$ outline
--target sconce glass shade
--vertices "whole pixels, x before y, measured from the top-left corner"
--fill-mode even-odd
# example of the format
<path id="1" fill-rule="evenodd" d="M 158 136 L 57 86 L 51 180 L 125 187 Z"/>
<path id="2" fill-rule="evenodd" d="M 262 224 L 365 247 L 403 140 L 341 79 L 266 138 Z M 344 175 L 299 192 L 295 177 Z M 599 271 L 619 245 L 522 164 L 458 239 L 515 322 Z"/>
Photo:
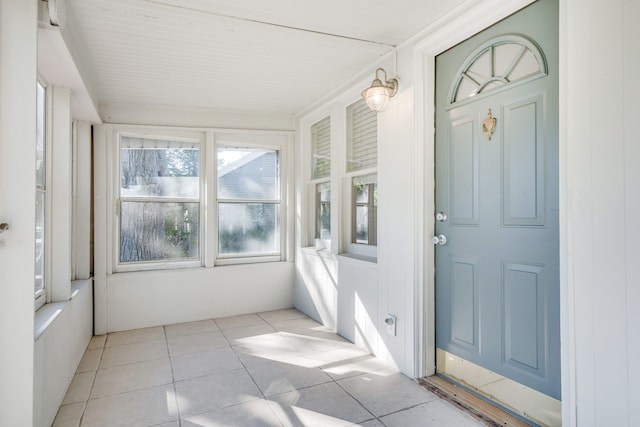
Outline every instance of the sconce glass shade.
<path id="1" fill-rule="evenodd" d="M 376 69 L 376 77 L 369 88 L 365 89 L 361 94 L 364 99 L 371 110 L 378 112 L 383 111 L 387 105 L 390 98 L 394 96 L 397 93 L 398 83 L 396 79 L 392 79 L 383 83 L 377 76 L 379 71 L 383 71 L 386 81 L 386 72 L 381 68 Z"/>

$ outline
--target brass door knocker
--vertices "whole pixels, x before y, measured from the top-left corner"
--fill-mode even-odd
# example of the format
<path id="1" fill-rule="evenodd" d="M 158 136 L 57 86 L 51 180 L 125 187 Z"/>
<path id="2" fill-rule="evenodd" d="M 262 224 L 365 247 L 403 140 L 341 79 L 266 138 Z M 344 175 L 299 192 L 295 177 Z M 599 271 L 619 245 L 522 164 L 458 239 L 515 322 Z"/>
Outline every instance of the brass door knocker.
<path id="1" fill-rule="evenodd" d="M 491 110 L 490 108 L 488 112 L 488 116 L 482 123 L 482 130 L 483 132 L 487 137 L 490 142 L 493 133 L 494 132 L 497 120 L 492 115 Z"/>

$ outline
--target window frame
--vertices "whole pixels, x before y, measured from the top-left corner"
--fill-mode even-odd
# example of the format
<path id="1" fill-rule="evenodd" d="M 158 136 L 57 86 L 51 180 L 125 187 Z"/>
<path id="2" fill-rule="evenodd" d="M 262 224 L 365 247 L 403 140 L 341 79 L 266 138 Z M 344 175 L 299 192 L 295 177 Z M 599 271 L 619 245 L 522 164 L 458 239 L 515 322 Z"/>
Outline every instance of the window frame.
<path id="1" fill-rule="evenodd" d="M 42 86 L 44 95 L 44 112 L 43 116 L 44 126 L 43 132 L 44 160 L 45 173 L 44 174 L 44 188 L 40 189 L 36 181 L 36 186 L 34 196 L 39 192 L 44 193 L 43 244 L 44 268 L 43 279 L 43 289 L 37 292 L 34 290 L 34 311 L 36 311 L 47 303 L 51 301 L 51 290 L 50 286 L 51 270 L 51 207 L 51 190 L 50 188 L 52 168 L 52 145 L 51 140 L 52 118 L 52 105 L 51 88 L 43 78 L 39 76 L 36 83 L 36 98 L 37 96 L 38 85 Z M 38 125 L 38 117 L 36 117 L 36 125 Z M 35 198 L 34 200 L 34 209 L 35 207 Z"/>
<path id="2" fill-rule="evenodd" d="M 314 214 L 315 222 L 314 235 L 317 243 L 319 241 L 324 242 L 325 247 L 330 247 L 331 235 L 331 223 L 332 219 L 331 214 L 332 199 L 331 192 L 331 180 L 325 180 L 325 181 L 314 183 L 314 190 L 315 194 L 314 203 Z M 329 218 L 329 234 L 328 238 L 323 238 L 322 233 L 322 216 L 323 206 L 328 206 Z M 322 198 L 323 190 L 328 190 L 329 194 L 329 201 L 323 201 Z M 326 189 L 322 189 L 321 186 L 326 186 Z"/>
<path id="3" fill-rule="evenodd" d="M 331 193 L 331 198 L 329 202 L 330 222 L 332 228 L 334 224 L 333 210 L 331 207 L 334 203 L 333 189 L 334 191 L 333 178 L 337 169 L 335 165 L 339 164 L 334 157 L 334 138 L 335 118 L 331 112 L 327 112 L 316 120 L 314 120 L 306 126 L 309 153 L 308 158 L 309 171 L 307 176 L 308 186 L 308 194 L 314 195 L 309 200 L 309 240 L 312 246 L 318 249 L 324 249 L 331 250 L 332 247 L 331 228 L 328 239 L 324 239 L 320 236 L 319 223 L 320 204 L 318 187 L 322 185 L 328 185 Z M 327 119 L 329 123 L 329 171 L 328 176 L 316 177 L 314 165 L 317 154 L 314 150 L 315 145 L 314 142 L 313 129 Z"/>
<path id="4" fill-rule="evenodd" d="M 342 110 L 344 121 L 344 145 L 342 151 L 344 162 L 342 166 L 342 180 L 343 206 L 341 207 L 342 217 L 344 223 L 342 235 L 342 252 L 365 258 L 377 262 L 378 230 L 377 211 L 375 217 L 375 229 L 373 232 L 376 239 L 375 245 L 370 244 L 356 243 L 356 222 L 355 213 L 357 204 L 355 195 L 354 180 L 364 177 L 371 176 L 375 176 L 376 185 L 378 182 L 378 155 L 379 127 L 378 113 L 371 111 L 372 115 L 376 116 L 376 158 L 375 165 L 353 170 L 349 168 L 350 151 L 353 147 L 350 140 L 352 131 L 349 120 L 353 116 L 348 110 L 357 103 L 365 103 L 361 97 L 345 104 Z"/>
<path id="5" fill-rule="evenodd" d="M 206 200 L 205 196 L 206 188 L 206 140 L 204 132 L 192 131 L 171 131 L 158 128 L 144 128 L 142 129 L 128 129 L 116 130 L 113 151 L 114 158 L 113 167 L 113 179 L 112 183 L 114 196 L 113 203 L 114 216 L 112 237 L 113 253 L 113 272 L 145 271 L 202 267 L 204 265 L 205 247 L 205 211 L 204 207 Z M 121 208 L 123 201 L 140 202 L 138 201 L 169 203 L 198 203 L 199 220 L 198 239 L 198 257 L 193 259 L 162 260 L 127 262 L 120 262 L 121 216 Z M 122 197 L 120 177 L 122 137 L 167 140 L 174 142 L 188 144 L 194 144 L 199 146 L 199 198 L 174 198 L 138 197 Z"/>
<path id="6" fill-rule="evenodd" d="M 213 236 L 212 241 L 215 266 L 286 261 L 289 246 L 288 231 L 288 217 L 287 201 L 288 197 L 287 182 L 289 180 L 287 163 L 288 159 L 286 149 L 288 144 L 259 143 L 249 135 L 241 133 L 226 133 L 217 136 L 214 146 L 214 169 L 213 174 L 215 181 L 213 185 L 213 207 L 214 213 L 213 222 L 214 226 L 212 232 Z M 278 199 L 238 199 L 218 198 L 218 150 L 224 147 L 239 149 L 272 150 L 278 152 Z M 220 203 L 252 203 L 250 202 L 274 204 L 278 206 L 277 222 L 279 245 L 279 250 L 266 254 L 255 253 L 241 254 L 220 254 L 219 247 L 219 211 L 218 207 Z"/>
<path id="7" fill-rule="evenodd" d="M 104 243 L 95 250 L 105 250 L 105 262 L 104 267 L 106 275 L 144 271 L 154 271 L 216 267 L 235 264 L 248 264 L 270 262 L 289 262 L 293 260 L 294 246 L 294 187 L 293 166 L 294 132 L 281 130 L 260 130 L 194 127 L 180 127 L 130 124 L 103 124 L 94 129 L 94 138 L 105 143 L 105 157 L 94 159 L 98 175 L 104 169 L 104 187 L 97 189 L 105 192 L 105 212 L 104 216 L 97 212 L 99 224 L 103 220 L 106 230 Z M 143 263 L 134 263 L 127 265 L 119 263 L 120 227 L 118 214 L 120 183 L 120 135 L 159 139 L 183 139 L 200 141 L 200 259 L 196 262 L 171 262 L 159 261 Z M 278 255 L 266 257 L 241 257 L 217 259 L 217 247 L 218 243 L 216 194 L 217 190 L 217 148 L 219 144 L 224 145 L 273 149 L 280 150 L 280 251 Z M 101 268 L 99 264 L 95 268 Z"/>
<path id="8" fill-rule="evenodd" d="M 368 187 L 367 192 L 367 202 L 358 202 L 357 195 L 356 185 L 355 181 L 363 175 L 361 175 L 352 178 L 351 191 L 352 191 L 351 198 L 351 244 L 353 244 L 377 247 L 377 236 L 378 232 L 377 227 L 377 203 L 376 199 L 377 183 L 377 174 L 373 175 L 368 175 L 365 177 L 374 177 L 374 182 L 363 184 Z M 367 226 L 367 243 L 357 242 L 357 211 L 358 207 L 366 207 L 368 211 Z"/>

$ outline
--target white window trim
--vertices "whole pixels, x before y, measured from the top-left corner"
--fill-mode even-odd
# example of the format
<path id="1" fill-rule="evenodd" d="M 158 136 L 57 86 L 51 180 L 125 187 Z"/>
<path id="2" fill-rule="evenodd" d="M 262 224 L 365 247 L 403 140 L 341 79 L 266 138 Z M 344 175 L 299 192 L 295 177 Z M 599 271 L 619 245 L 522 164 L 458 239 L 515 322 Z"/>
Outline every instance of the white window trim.
<path id="1" fill-rule="evenodd" d="M 106 124 L 98 127 L 96 143 L 104 142 L 106 155 L 104 159 L 97 158 L 96 173 L 105 172 L 104 178 L 96 176 L 97 186 L 104 185 L 105 197 L 105 214 L 96 213 L 96 227 L 104 220 L 106 240 L 96 239 L 96 272 L 108 275 L 128 272 L 194 268 L 207 268 L 235 264 L 251 264 L 265 262 L 291 262 L 293 258 L 294 232 L 294 160 L 293 151 L 294 133 L 290 131 L 226 129 L 222 128 L 181 128 L 157 126 L 117 124 Z M 198 261 L 162 261 L 119 265 L 119 235 L 118 202 L 120 181 L 119 142 L 120 135 L 153 138 L 186 139 L 190 141 L 196 139 L 201 141 L 200 190 L 200 224 L 200 256 Z M 217 144 L 224 145 L 253 146 L 257 148 L 276 149 L 280 151 L 280 181 L 281 189 L 280 212 L 280 253 L 272 256 L 254 256 L 227 258 L 217 258 L 217 206 L 216 199 L 217 177 L 216 158 Z M 266 138 L 272 140 L 278 137 L 278 143 L 259 143 Z M 99 256 L 103 250 L 107 258 L 100 261 Z M 98 190 L 96 197 L 100 197 Z M 100 241 L 104 242 L 101 248 Z"/>
<path id="2" fill-rule="evenodd" d="M 377 168 L 370 168 L 344 174 L 342 182 L 343 189 L 343 204 L 342 215 L 344 227 L 344 232 L 342 237 L 343 241 L 344 253 L 351 254 L 362 257 L 366 257 L 369 260 L 377 260 L 377 245 L 371 245 L 355 243 L 352 242 L 353 220 L 353 190 L 352 192 L 353 179 L 362 176 L 373 175 L 377 175 Z M 376 229 L 376 234 L 378 234 Z"/>
<path id="3" fill-rule="evenodd" d="M 337 154 L 339 151 L 337 137 L 342 134 L 340 127 L 344 120 L 340 116 L 340 105 L 334 105 L 333 108 L 323 108 L 316 111 L 312 114 L 301 119 L 299 127 L 299 142 L 298 165 L 300 165 L 298 176 L 299 182 L 304 183 L 300 192 L 300 205 L 302 209 L 304 221 L 302 220 L 299 246 L 303 248 L 310 248 L 324 250 L 335 253 L 339 251 L 339 241 L 337 232 L 340 226 L 338 218 L 339 196 L 338 176 L 336 172 L 341 166 L 341 160 Z M 311 127 L 327 117 L 330 117 L 330 129 L 331 139 L 330 143 L 331 167 L 330 176 L 321 178 L 313 178 L 313 153 Z M 316 199 L 315 195 L 316 185 L 325 182 L 329 183 L 331 187 L 331 239 L 316 239 Z"/>
<path id="4" fill-rule="evenodd" d="M 333 209 L 333 193 L 334 189 L 332 183 L 331 177 L 319 179 L 310 181 L 309 185 L 308 194 L 313 195 L 310 199 L 310 215 L 311 219 L 310 228 L 311 235 L 310 239 L 314 242 L 315 249 L 331 250 L 332 238 L 324 239 L 317 237 L 318 233 L 318 216 L 317 216 L 319 207 L 318 204 L 318 199 L 317 186 L 323 184 L 328 184 L 331 192 L 331 197 L 329 202 L 331 207 L 331 212 Z M 330 213 L 331 229 L 331 234 L 333 234 L 333 230 L 335 223 L 333 216 Z"/>
<path id="5" fill-rule="evenodd" d="M 215 155 L 213 191 L 213 208 L 215 212 L 214 223 L 215 229 L 210 234 L 216 236 L 212 240 L 214 247 L 215 260 L 214 264 L 220 266 L 227 265 L 287 261 L 287 255 L 290 251 L 290 239 L 286 236 L 291 235 L 288 224 L 290 223 L 289 214 L 289 183 L 293 183 L 289 170 L 292 169 L 289 164 L 289 152 L 290 139 L 280 144 L 274 143 L 259 143 L 252 141 L 256 138 L 247 137 L 242 133 L 225 132 L 216 137 L 214 150 Z M 274 202 L 279 204 L 279 235 L 280 248 L 279 253 L 268 254 L 224 255 L 219 254 L 218 238 L 217 207 L 218 203 L 217 192 L 217 152 L 219 147 L 231 147 L 257 149 L 276 150 L 279 154 L 279 181 L 280 199 Z"/>
<path id="6" fill-rule="evenodd" d="M 51 302 L 68 301 L 71 296 L 72 260 L 72 241 L 74 237 L 72 225 L 73 219 L 72 200 L 75 196 L 72 190 L 73 169 L 72 154 L 73 139 L 71 105 L 71 92 L 69 88 L 47 84 L 44 79 L 39 78 L 40 83 L 46 87 L 45 136 L 46 178 L 45 213 L 45 289 L 44 296 L 34 300 L 34 306 L 36 310 Z M 56 258 L 54 264 L 53 260 L 54 249 Z"/>
<path id="7" fill-rule="evenodd" d="M 354 178 L 361 176 L 372 175 L 378 175 L 377 160 L 376 167 L 365 168 L 353 171 L 347 171 L 347 152 L 348 148 L 347 133 L 347 108 L 362 98 L 359 97 L 343 104 L 341 111 L 344 129 L 343 142 L 340 152 L 341 154 L 341 165 L 340 163 L 342 198 L 341 217 L 343 223 L 341 237 L 341 254 L 349 255 L 353 255 L 357 258 L 372 262 L 377 262 L 379 239 L 375 246 L 355 243 L 352 242 L 353 218 L 352 208 L 353 200 L 352 182 Z M 380 135 L 380 123 L 378 120 L 377 125 L 377 134 Z M 379 234 L 376 229 L 376 235 L 379 236 Z"/>
<path id="8" fill-rule="evenodd" d="M 356 85 L 346 92 L 344 96 L 330 105 L 326 105 L 301 118 L 299 124 L 300 151 L 298 159 L 301 166 L 298 177 L 301 184 L 300 201 L 304 219 L 300 231 L 300 247 L 324 250 L 337 254 L 341 254 L 370 262 L 377 262 L 377 246 L 351 243 L 352 219 L 352 178 L 359 176 L 378 174 L 378 166 L 359 170 L 347 172 L 347 107 L 360 100 L 360 88 L 369 81 Z M 331 173 L 329 178 L 313 179 L 311 126 L 328 116 L 330 116 L 331 124 Z M 316 210 L 315 189 L 316 185 L 328 181 L 331 186 L 331 240 L 320 240 L 315 238 Z M 378 135 L 380 126 L 378 121 Z"/>
<path id="9" fill-rule="evenodd" d="M 44 87 L 45 99 L 45 127 L 44 131 L 45 169 L 45 211 L 44 226 L 45 230 L 44 237 L 45 242 L 44 251 L 44 290 L 36 298 L 34 292 L 34 307 L 35 311 L 51 301 L 51 221 L 51 205 L 52 199 L 51 195 L 52 169 L 52 153 L 51 132 L 53 120 L 52 109 L 53 102 L 52 97 L 52 87 L 40 76 L 37 81 Z"/>
<path id="10" fill-rule="evenodd" d="M 204 263 L 204 255 L 205 251 L 204 240 L 205 228 L 203 221 L 205 215 L 206 169 L 206 134 L 201 131 L 175 130 L 146 127 L 137 128 L 123 127 L 114 129 L 111 142 L 113 160 L 112 165 L 112 196 L 111 200 L 113 216 L 111 238 L 113 262 L 113 272 L 125 272 L 159 270 L 201 267 Z M 149 261 L 121 263 L 120 258 L 120 173 L 120 146 L 122 137 L 150 138 L 165 139 L 182 142 L 200 144 L 200 164 L 199 175 L 200 181 L 199 212 L 200 217 L 199 240 L 199 254 L 198 259 Z"/>

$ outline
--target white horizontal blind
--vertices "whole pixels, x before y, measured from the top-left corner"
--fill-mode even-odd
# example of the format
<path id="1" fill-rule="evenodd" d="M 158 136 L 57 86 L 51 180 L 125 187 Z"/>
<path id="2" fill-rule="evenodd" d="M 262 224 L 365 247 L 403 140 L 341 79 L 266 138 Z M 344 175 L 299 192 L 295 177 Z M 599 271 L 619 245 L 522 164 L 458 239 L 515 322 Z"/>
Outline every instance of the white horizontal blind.
<path id="1" fill-rule="evenodd" d="M 363 98 L 347 107 L 347 172 L 355 171 L 365 169 L 377 167 L 377 113 L 368 108 Z"/>
<path id="2" fill-rule="evenodd" d="M 312 162 L 312 178 L 316 179 L 329 177 L 331 172 L 330 149 L 331 151 L 330 115 L 329 116 L 312 125 L 311 130 Z"/>

